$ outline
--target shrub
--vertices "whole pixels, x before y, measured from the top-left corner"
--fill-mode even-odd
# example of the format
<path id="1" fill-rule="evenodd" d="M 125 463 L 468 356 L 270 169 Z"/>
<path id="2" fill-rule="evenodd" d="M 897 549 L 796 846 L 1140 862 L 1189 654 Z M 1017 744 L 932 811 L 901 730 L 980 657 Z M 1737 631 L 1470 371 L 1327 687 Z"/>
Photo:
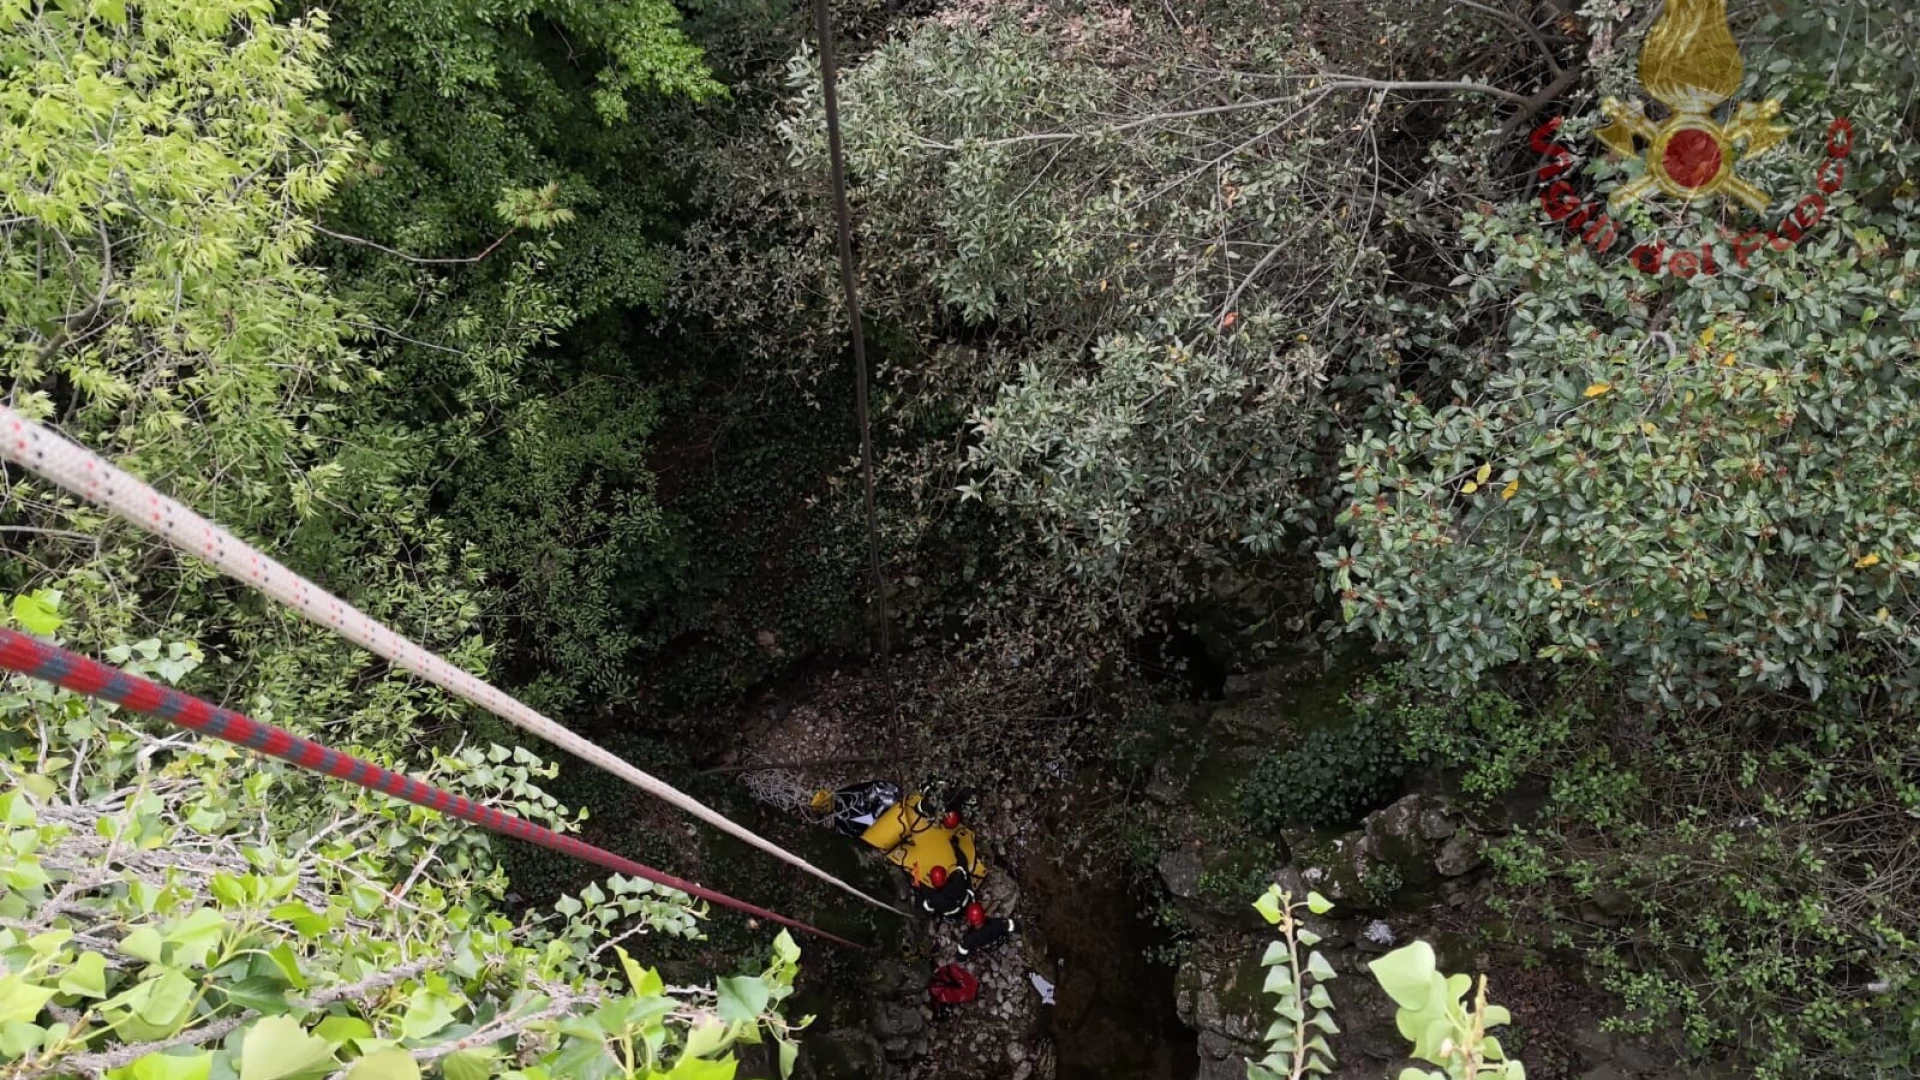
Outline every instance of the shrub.
<path id="1" fill-rule="evenodd" d="M 1852 660 L 1872 661 L 1891 690 L 1920 694 L 1920 607 L 1911 584 L 1920 573 L 1920 371 L 1913 362 L 1920 155 L 1907 105 L 1915 21 L 1909 12 L 1824 63 L 1772 56 L 1754 96 L 1785 95 L 1788 114 L 1808 119 L 1794 148 L 1767 159 L 1765 180 L 1780 192 L 1807 187 L 1824 159 L 1826 117 L 1848 115 L 1860 136 L 1823 222 L 1799 247 L 1740 267 L 1731 240 L 1698 223 L 1727 272 L 1677 281 L 1545 236 L 1534 201 L 1470 217 L 1458 299 L 1427 311 L 1423 369 L 1445 377 L 1401 384 L 1344 452 L 1344 544 L 1321 555 L 1351 625 L 1409 650 L 1416 667 L 1459 688 L 1502 664 L 1531 656 L 1621 670 L 1644 696 L 1666 703 L 1715 704 L 1742 690 L 1800 687 L 1816 698 Z"/>
<path id="2" fill-rule="evenodd" d="M 1557 700 L 1534 710 L 1502 690 L 1484 689 L 1453 699 L 1422 693 L 1401 679 L 1393 685 L 1395 728 L 1400 733 L 1402 750 L 1409 762 L 1458 772 L 1459 791 L 1471 798 L 1490 800 L 1510 792 L 1528 773 L 1538 771 L 1550 754 L 1568 740 L 1574 725 L 1592 720 L 1583 704 Z"/>
<path id="3" fill-rule="evenodd" d="M 1243 806 L 1253 828 L 1269 832 L 1293 824 L 1325 825 L 1348 822 L 1381 804 L 1392 794 L 1404 773 L 1404 761 L 1393 725 L 1394 714 L 1370 704 L 1371 680 L 1359 695 L 1348 699 L 1353 714 L 1343 723 L 1311 729 L 1285 748 L 1272 753 L 1260 762 L 1242 789 Z"/>
<path id="4" fill-rule="evenodd" d="M 1503 891 L 1494 906 L 1544 919 L 1584 953 L 1606 987 L 1620 994 L 1637 1028 L 1678 1031 L 1695 1053 L 1712 1060 L 1735 1054 L 1761 1079 L 1815 1075 L 1906 1076 L 1920 1056 L 1920 1031 L 1903 1012 L 1920 984 L 1920 902 L 1913 820 L 1920 812 L 1920 741 L 1907 714 L 1888 715 L 1858 701 L 1812 710 L 1793 702 L 1755 702 L 1742 709 L 1695 712 L 1648 729 L 1629 722 L 1577 726 L 1554 766 L 1549 802 L 1533 826 L 1489 847 Z"/>

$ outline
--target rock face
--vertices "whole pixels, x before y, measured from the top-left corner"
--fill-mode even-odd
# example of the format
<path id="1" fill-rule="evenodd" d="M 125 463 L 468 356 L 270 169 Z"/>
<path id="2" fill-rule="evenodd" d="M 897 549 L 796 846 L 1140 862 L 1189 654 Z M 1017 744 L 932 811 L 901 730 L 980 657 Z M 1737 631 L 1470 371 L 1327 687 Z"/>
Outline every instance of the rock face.
<path id="1" fill-rule="evenodd" d="M 1199 899 L 1199 882 L 1204 869 L 1202 859 L 1196 850 L 1182 848 L 1163 853 L 1157 864 L 1158 874 L 1170 894 L 1179 899 L 1192 901 Z"/>
<path id="2" fill-rule="evenodd" d="M 1482 865 L 1481 839 L 1443 798 L 1413 793 L 1364 818 L 1361 827 L 1330 841 L 1314 841 L 1303 834 L 1290 837 L 1300 883 L 1325 895 L 1350 912 L 1380 912 L 1391 906 L 1434 899 L 1444 879 L 1462 877 Z"/>
<path id="3" fill-rule="evenodd" d="M 1436 858 L 1434 864 L 1435 870 L 1444 877 L 1460 877 L 1478 868 L 1484 861 L 1478 838 L 1469 832 L 1458 832 L 1447 839 Z"/>
<path id="4" fill-rule="evenodd" d="M 808 1032 L 803 1039 L 802 1050 L 795 1073 L 798 1080 L 883 1080 L 887 1075 L 887 1066 L 880 1043 L 868 1032 L 858 1029 L 839 1029 L 821 1033 Z"/>
<path id="5" fill-rule="evenodd" d="M 1245 1060 L 1263 1055 L 1262 1037 L 1271 1020 L 1269 1004 L 1262 991 L 1266 971 L 1258 963 L 1261 948 L 1253 938 L 1237 935 L 1207 943 L 1209 947 L 1195 950 L 1182 965 L 1177 976 L 1176 1010 L 1182 1023 L 1200 1034 L 1201 1077 L 1213 1075 L 1245 1077 Z"/>

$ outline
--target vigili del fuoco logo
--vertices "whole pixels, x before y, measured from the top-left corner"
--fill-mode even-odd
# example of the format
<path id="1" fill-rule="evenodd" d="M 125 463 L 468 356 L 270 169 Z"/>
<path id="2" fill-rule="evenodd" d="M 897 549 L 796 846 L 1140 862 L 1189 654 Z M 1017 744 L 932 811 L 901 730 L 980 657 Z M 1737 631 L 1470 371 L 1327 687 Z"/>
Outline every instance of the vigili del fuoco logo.
<path id="1" fill-rule="evenodd" d="M 1555 117 L 1534 131 L 1529 145 L 1546 159 L 1537 175 L 1547 186 L 1539 195 L 1545 214 L 1600 253 L 1613 249 L 1620 229 L 1612 213 L 1638 200 L 1664 195 L 1685 204 L 1715 198 L 1732 199 L 1763 215 L 1774 202 L 1769 193 L 1739 174 L 1739 162 L 1767 153 L 1785 139 L 1791 128 L 1775 122 L 1781 111 L 1780 101 L 1740 102 L 1723 111 L 1741 86 L 1745 67 L 1727 19 L 1726 0 L 1669 0 L 1640 54 L 1639 73 L 1643 90 L 1665 109 L 1664 119 L 1651 119 L 1644 103 L 1608 98 L 1601 108 L 1610 122 L 1595 133 L 1600 142 L 1617 155 L 1643 158 L 1646 172 L 1613 190 L 1605 207 L 1582 197 L 1564 175 L 1574 168 L 1575 154 L 1553 140 L 1565 118 Z M 1842 116 L 1831 123 L 1826 134 L 1825 156 L 1814 178 L 1814 189 L 1801 197 L 1784 219 L 1770 229 L 1753 228 L 1732 237 L 1733 259 L 1744 269 L 1764 250 L 1784 252 L 1799 244 L 1826 218 L 1827 197 L 1843 186 L 1854 137 L 1851 122 Z M 1657 274 L 1663 269 L 1680 279 L 1721 272 L 1711 238 L 1695 249 L 1671 249 L 1658 239 L 1633 246 L 1628 259 L 1642 273 Z"/>

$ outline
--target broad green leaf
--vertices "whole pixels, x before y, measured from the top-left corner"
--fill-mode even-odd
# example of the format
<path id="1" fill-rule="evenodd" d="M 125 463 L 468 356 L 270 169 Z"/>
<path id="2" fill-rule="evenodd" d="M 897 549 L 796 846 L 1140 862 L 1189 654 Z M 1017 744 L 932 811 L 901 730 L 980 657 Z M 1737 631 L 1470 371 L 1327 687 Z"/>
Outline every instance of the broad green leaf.
<path id="1" fill-rule="evenodd" d="M 1324 915 L 1333 909 L 1333 904 L 1323 896 L 1316 891 L 1309 891 L 1306 902 L 1311 913 L 1317 915 Z"/>
<path id="2" fill-rule="evenodd" d="M 106 961 L 104 956 L 96 952 L 89 951 L 81 954 L 62 974 L 58 986 L 60 992 L 83 997 L 102 998 L 106 992 L 105 974 L 106 970 Z"/>
<path id="3" fill-rule="evenodd" d="M 214 1062 L 214 1054 L 203 1050 L 181 1054 L 155 1053 L 144 1056 L 125 1068 L 108 1073 L 109 1080 L 209 1080 Z"/>
<path id="4" fill-rule="evenodd" d="M 285 988 L 279 980 L 270 976 L 252 976 L 224 987 L 229 999 L 243 1008 L 266 1015 L 274 1015 L 288 1011 L 288 1000 Z"/>
<path id="5" fill-rule="evenodd" d="M 216 909 L 202 908 L 193 912 L 176 925 L 172 926 L 163 939 L 174 946 L 174 962 L 189 967 L 205 967 L 208 954 L 217 946 L 227 926 L 227 918 Z"/>
<path id="6" fill-rule="evenodd" d="M 402 1019 L 402 1031 L 405 1038 L 418 1040 L 426 1038 L 453 1023 L 455 1018 L 444 995 L 422 988 L 417 990 L 410 996 L 409 1005 Z"/>
<path id="7" fill-rule="evenodd" d="M 1264 993 L 1275 994 L 1292 991 L 1294 987 L 1293 975 L 1290 968 L 1284 965 L 1277 965 L 1269 968 L 1263 986 Z"/>
<path id="8" fill-rule="evenodd" d="M 1442 1054 L 1440 1048 L 1453 1038 L 1455 1031 L 1454 1025 L 1448 1020 L 1443 1018 L 1430 1019 L 1415 1044 L 1413 1056 L 1440 1065 L 1446 1064 L 1446 1055 Z"/>
<path id="9" fill-rule="evenodd" d="M 719 978 L 716 983 L 718 995 L 718 1011 L 721 1018 L 729 1022 L 756 1022 L 770 1001 L 770 992 L 763 979 L 755 977 Z"/>
<path id="10" fill-rule="evenodd" d="M 441 1063 L 444 1080 L 490 1080 L 493 1072 L 492 1064 L 497 1055 L 493 1049 L 484 1047 L 461 1050 L 447 1056 Z"/>
<path id="11" fill-rule="evenodd" d="M 709 1022 L 695 1027 L 687 1032 L 683 1053 L 698 1057 L 710 1056 L 723 1049 L 732 1041 L 729 1034 L 729 1025 L 717 1022 Z"/>
<path id="12" fill-rule="evenodd" d="M 1315 946 L 1323 940 L 1321 936 L 1309 929 L 1302 927 L 1297 931 L 1296 936 L 1300 943 L 1310 947 Z"/>
<path id="13" fill-rule="evenodd" d="M 19 1020 L 7 1020 L 0 1023 L 0 1058 L 17 1059 L 26 1056 L 41 1046 L 48 1031 L 39 1025 Z"/>
<path id="14" fill-rule="evenodd" d="M 285 979 L 296 989 L 307 989 L 308 983 L 300 968 L 298 960 L 290 945 L 283 941 L 267 952 L 268 957 L 276 966 Z"/>
<path id="15" fill-rule="evenodd" d="M 731 1058 L 716 1060 L 683 1056 L 666 1075 L 666 1080 L 733 1080 L 738 1064 Z"/>
<path id="16" fill-rule="evenodd" d="M 314 1034 L 335 1045 L 343 1044 L 349 1041 L 367 1038 L 373 1034 L 373 1027 L 366 1021 L 357 1017 L 345 1016 L 329 1016 L 319 1022 L 313 1029 Z"/>
<path id="17" fill-rule="evenodd" d="M 419 1080 L 422 1074 L 418 1064 L 410 1053 L 401 1048 L 388 1048 L 358 1059 L 347 1074 L 346 1080 Z M 453 1074 L 448 1070 L 447 1077 L 453 1080 Z M 458 1055 L 449 1055 L 449 1060 Z"/>
<path id="18" fill-rule="evenodd" d="M 1431 946 L 1423 941 L 1416 941 L 1368 963 L 1369 968 L 1381 986 L 1401 1008 L 1418 1009 L 1426 1004 L 1431 994 L 1431 979 L 1436 969 L 1436 960 Z"/>
<path id="19" fill-rule="evenodd" d="M 1290 953 L 1283 942 L 1275 941 L 1269 944 L 1263 955 L 1261 962 L 1262 966 L 1272 967 L 1277 964 L 1288 963 Z"/>
<path id="20" fill-rule="evenodd" d="M 1333 1003 L 1324 985 L 1316 984 L 1311 989 L 1308 996 L 1308 1003 L 1312 1006 L 1319 1009 L 1333 1009 Z"/>
<path id="21" fill-rule="evenodd" d="M 1338 1034 L 1340 1030 L 1330 1012 L 1322 1011 L 1314 1014 L 1309 1022 L 1312 1026 L 1329 1035 Z"/>
<path id="22" fill-rule="evenodd" d="M 116 947 L 120 953 L 152 963 L 160 963 L 163 952 L 163 941 L 158 931 L 150 926 L 142 926 L 123 937 Z"/>
<path id="23" fill-rule="evenodd" d="M 665 982 L 655 969 L 642 967 L 622 948 L 616 946 L 616 950 L 636 996 L 643 997 L 652 997 L 664 993 Z"/>
<path id="24" fill-rule="evenodd" d="M 781 1080 L 789 1080 L 796 1064 L 799 1047 L 795 1041 L 786 1039 L 778 1039 L 778 1058 Z"/>
<path id="25" fill-rule="evenodd" d="M 789 932 L 783 929 L 776 937 L 774 944 L 774 952 L 776 957 L 784 963 L 793 964 L 798 962 L 801 956 L 801 949 L 794 941 Z"/>
<path id="26" fill-rule="evenodd" d="M 1315 950 L 1309 955 L 1308 966 L 1309 973 L 1317 980 L 1326 981 L 1335 979 L 1338 975 L 1321 952 Z"/>
<path id="27" fill-rule="evenodd" d="M 241 1045 L 240 1080 L 280 1080 L 329 1069 L 336 1065 L 332 1047 L 326 1040 L 310 1035 L 295 1021 L 285 1015 L 261 1018 L 247 1034 Z"/>
<path id="28" fill-rule="evenodd" d="M 1510 1012 L 1506 1007 L 1495 1005 L 1488 1005 L 1485 1010 L 1484 1017 L 1484 1026 L 1490 1028 L 1511 1024 Z"/>
<path id="29" fill-rule="evenodd" d="M 58 606 L 61 594 L 57 591 L 43 590 L 35 593 L 16 595 L 11 604 L 12 614 L 16 622 L 30 634 L 41 636 L 53 635 L 64 622 L 58 612 Z"/>
<path id="30" fill-rule="evenodd" d="M 1254 909 L 1270 924 L 1277 925 L 1281 919 L 1279 891 L 1278 887 L 1271 887 L 1253 905 Z"/>

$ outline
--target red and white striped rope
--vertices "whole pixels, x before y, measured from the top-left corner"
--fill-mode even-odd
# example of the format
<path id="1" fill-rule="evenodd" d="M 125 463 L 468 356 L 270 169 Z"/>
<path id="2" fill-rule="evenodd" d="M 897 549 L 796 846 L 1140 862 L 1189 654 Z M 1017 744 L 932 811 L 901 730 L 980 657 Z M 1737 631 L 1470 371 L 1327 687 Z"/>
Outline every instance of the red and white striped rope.
<path id="1" fill-rule="evenodd" d="M 574 733 L 492 685 L 460 669 L 375 620 L 202 517 L 91 452 L 0 404 L 0 456 L 99 506 L 109 510 L 184 551 L 209 562 L 227 574 L 413 674 L 464 699 L 769 854 L 880 908 L 901 912 L 737 824 L 693 798 Z"/>
<path id="2" fill-rule="evenodd" d="M 862 946 L 802 922 L 665 873 L 490 806 L 257 721 L 21 633 L 0 628 L 0 667 L 47 681 L 257 752 L 284 760 L 299 767 L 456 817 L 499 834 L 523 840 L 626 875 L 638 877 L 759 918 L 763 918 L 861 950 Z"/>

